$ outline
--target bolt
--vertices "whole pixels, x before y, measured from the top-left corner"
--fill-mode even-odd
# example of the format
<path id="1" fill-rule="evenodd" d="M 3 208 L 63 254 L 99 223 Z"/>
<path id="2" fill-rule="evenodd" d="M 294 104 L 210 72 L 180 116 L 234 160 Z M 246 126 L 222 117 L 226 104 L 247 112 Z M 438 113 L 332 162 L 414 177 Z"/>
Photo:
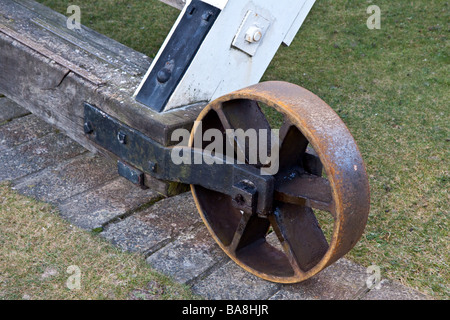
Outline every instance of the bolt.
<path id="1" fill-rule="evenodd" d="M 253 26 L 249 28 L 246 33 L 245 36 L 246 41 L 251 43 L 258 42 L 260 41 L 263 35 L 261 29 L 255 26 Z"/>
<path id="2" fill-rule="evenodd" d="M 85 134 L 89 134 L 93 132 L 94 130 L 92 125 L 91 122 L 87 121 L 84 124 L 84 130 Z"/>
<path id="3" fill-rule="evenodd" d="M 192 7 L 189 12 L 189 15 L 193 15 L 196 10 L 196 8 L 194 7 Z"/>
<path id="4" fill-rule="evenodd" d="M 151 161 L 148 162 L 148 163 L 150 171 L 152 172 L 156 172 L 157 166 L 157 164 Z"/>
<path id="5" fill-rule="evenodd" d="M 245 200 L 242 194 L 238 194 L 234 197 L 236 198 L 234 199 L 238 205 L 242 206 L 245 205 Z"/>
<path id="6" fill-rule="evenodd" d="M 167 82 L 170 79 L 171 75 L 171 70 L 165 67 L 166 68 L 161 69 L 157 74 L 157 78 L 158 82 L 163 83 Z"/>
<path id="7" fill-rule="evenodd" d="M 211 11 L 207 11 L 209 12 L 205 12 L 202 16 L 202 19 L 207 22 L 209 22 L 209 21 L 213 14 Z"/>
<path id="8" fill-rule="evenodd" d="M 121 144 L 126 144 L 127 140 L 126 142 L 126 134 L 120 131 L 119 132 L 117 136 L 118 140 Z"/>
<path id="9" fill-rule="evenodd" d="M 174 69 L 175 63 L 174 59 L 167 61 L 164 66 L 157 74 L 157 79 L 161 84 L 165 83 L 171 78 L 173 69 Z"/>

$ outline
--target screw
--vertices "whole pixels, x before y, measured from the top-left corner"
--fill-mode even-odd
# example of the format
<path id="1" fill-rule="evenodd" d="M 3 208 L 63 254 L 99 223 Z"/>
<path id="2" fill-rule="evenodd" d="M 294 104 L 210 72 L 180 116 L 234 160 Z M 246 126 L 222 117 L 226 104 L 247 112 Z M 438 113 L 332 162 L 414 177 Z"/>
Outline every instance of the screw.
<path id="1" fill-rule="evenodd" d="M 121 144 L 126 144 L 126 134 L 120 131 L 119 132 L 117 136 L 118 140 Z"/>

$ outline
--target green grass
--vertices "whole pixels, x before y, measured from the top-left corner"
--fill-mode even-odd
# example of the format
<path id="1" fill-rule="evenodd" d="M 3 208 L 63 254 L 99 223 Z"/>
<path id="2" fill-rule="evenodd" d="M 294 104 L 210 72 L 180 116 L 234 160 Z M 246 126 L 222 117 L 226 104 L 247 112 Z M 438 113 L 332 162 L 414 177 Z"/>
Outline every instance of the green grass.
<path id="1" fill-rule="evenodd" d="M 445 299 L 449 298 L 449 164 L 449 37 L 449 2 L 444 0 L 404 0 L 392 1 L 318 0 L 291 47 L 281 47 L 262 80 L 283 80 L 298 84 L 317 94 L 338 112 L 356 139 L 367 166 L 371 188 L 371 211 L 365 235 L 347 257 L 365 266 L 373 264 L 380 265 L 383 276 L 394 279 L 437 298 Z M 80 0 L 73 3 L 57 0 L 40 1 L 64 14 L 69 3 L 80 5 L 82 12 L 82 23 L 150 56 L 154 56 L 178 14 L 176 10 L 154 0 L 118 1 L 101 0 L 95 2 Z M 366 25 L 368 17 L 366 10 L 371 3 L 381 7 L 381 30 L 369 30 Z"/>
<path id="2" fill-rule="evenodd" d="M 121 251 L 100 237 L 74 227 L 59 217 L 59 212 L 49 205 L 18 194 L 12 190 L 8 184 L 0 182 L 0 299 L 9 300 L 23 299 L 46 300 L 129 299 L 195 299 L 188 288 L 176 283 L 170 279 L 153 271 L 142 256 Z M 71 285 L 76 274 L 67 269 L 71 266 L 79 267 L 80 274 L 79 290 Z"/>
<path id="3" fill-rule="evenodd" d="M 448 183 L 449 177 L 449 114 L 448 3 L 441 1 L 375 1 L 382 11 L 382 30 L 369 30 L 365 25 L 368 2 L 319 0 L 291 48 L 282 48 L 266 74 L 265 79 L 282 79 L 299 84 L 316 93 L 338 112 L 355 137 L 365 160 L 370 177 L 371 193 L 371 212 L 364 237 L 347 257 L 363 265 L 378 264 L 384 275 L 437 297 L 449 298 L 449 205 Z"/>

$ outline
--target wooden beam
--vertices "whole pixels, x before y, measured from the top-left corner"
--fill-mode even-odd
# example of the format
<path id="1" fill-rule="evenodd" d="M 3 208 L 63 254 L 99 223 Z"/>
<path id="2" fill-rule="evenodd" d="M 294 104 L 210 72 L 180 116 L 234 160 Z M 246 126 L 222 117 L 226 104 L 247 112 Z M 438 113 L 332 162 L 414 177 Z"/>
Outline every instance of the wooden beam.
<path id="1" fill-rule="evenodd" d="M 172 131 L 180 127 L 189 129 L 203 106 L 180 110 L 164 114 L 158 113 L 135 101 L 133 94 L 140 81 L 151 62 L 150 58 L 86 27 L 74 32 L 66 28 L 66 17 L 31 0 L 0 0 L 0 37 L 2 44 L 0 52 L 0 91 L 14 100 L 30 100 L 29 108 L 46 110 L 49 114 L 62 113 L 69 119 L 76 119 L 81 127 L 83 105 L 82 100 L 87 101 L 133 128 L 140 131 L 163 145 L 174 144 L 170 140 Z M 60 106 L 44 103 L 58 96 Z M 49 117 L 48 121 L 56 124 L 56 120 Z M 80 143 L 85 144 L 84 139 L 79 137 Z"/>
<path id="2" fill-rule="evenodd" d="M 87 139 L 84 132 L 84 101 L 89 102 L 108 114 L 165 146 L 178 143 L 171 141 L 171 133 L 178 128 L 190 129 L 203 105 L 162 115 L 135 101 L 133 94 L 147 68 L 151 62 L 150 58 L 96 32 L 84 27 L 80 30 L 73 32 L 66 28 L 66 17 L 30 0 L 0 0 L 0 92 L 49 123 L 57 127 L 90 151 L 99 152 L 112 158 L 116 158 Z M 150 187 L 166 195 L 170 184 L 153 179 L 149 179 Z"/>

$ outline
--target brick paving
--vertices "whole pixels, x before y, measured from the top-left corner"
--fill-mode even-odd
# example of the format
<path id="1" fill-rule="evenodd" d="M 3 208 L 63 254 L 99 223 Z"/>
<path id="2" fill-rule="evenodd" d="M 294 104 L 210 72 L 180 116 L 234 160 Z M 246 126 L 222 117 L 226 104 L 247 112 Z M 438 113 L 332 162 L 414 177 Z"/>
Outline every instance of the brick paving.
<path id="1" fill-rule="evenodd" d="M 380 289 L 368 289 L 366 283 L 368 275 L 365 268 L 344 258 L 305 282 L 293 285 L 284 285 L 267 282 L 246 272 L 229 259 L 214 242 L 200 218 L 190 192 L 167 198 L 150 189 L 142 190 L 118 175 L 116 165 L 107 159 L 89 152 L 51 126 L 26 111 L 5 97 L 0 97 L 0 181 L 9 180 L 18 192 L 58 206 L 62 217 L 77 227 L 87 230 L 96 230 L 103 237 L 124 250 L 142 253 L 148 263 L 156 270 L 172 277 L 179 282 L 189 285 L 195 293 L 207 299 L 216 300 L 226 299 L 235 300 L 348 300 L 352 299 L 373 300 L 419 300 L 430 299 L 426 295 L 387 279 L 383 279 Z"/>

